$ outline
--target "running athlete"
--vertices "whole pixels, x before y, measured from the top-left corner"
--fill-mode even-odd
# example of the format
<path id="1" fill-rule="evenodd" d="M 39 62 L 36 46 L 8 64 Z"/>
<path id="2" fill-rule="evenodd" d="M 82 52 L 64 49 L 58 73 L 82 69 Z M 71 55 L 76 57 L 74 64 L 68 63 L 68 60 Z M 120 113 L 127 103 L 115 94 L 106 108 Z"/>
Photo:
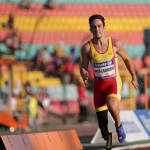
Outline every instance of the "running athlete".
<path id="1" fill-rule="evenodd" d="M 95 109 L 97 116 L 99 127 L 101 131 L 102 137 L 106 140 L 107 140 L 108 130 L 108 109 L 115 122 L 116 130 L 118 134 L 118 139 L 120 143 L 124 142 L 126 135 L 121 122 L 119 113 L 120 111 L 118 106 L 121 98 L 121 93 L 122 83 L 118 70 L 118 59 L 117 54 L 122 58 L 124 62 L 132 77 L 131 81 L 133 85 L 137 90 L 139 85 L 138 86 L 137 80 L 131 58 L 130 57 L 127 53 L 123 46 L 123 44 L 118 40 L 108 37 L 105 36 L 105 20 L 103 16 L 97 14 L 92 16 L 89 19 L 90 30 L 93 35 L 93 38 L 83 45 L 81 51 L 81 56 L 82 60 L 81 63 L 80 72 L 86 87 L 88 86 L 88 69 L 89 61 L 90 61 L 93 67 L 95 77 L 93 86 L 94 100 Z"/>

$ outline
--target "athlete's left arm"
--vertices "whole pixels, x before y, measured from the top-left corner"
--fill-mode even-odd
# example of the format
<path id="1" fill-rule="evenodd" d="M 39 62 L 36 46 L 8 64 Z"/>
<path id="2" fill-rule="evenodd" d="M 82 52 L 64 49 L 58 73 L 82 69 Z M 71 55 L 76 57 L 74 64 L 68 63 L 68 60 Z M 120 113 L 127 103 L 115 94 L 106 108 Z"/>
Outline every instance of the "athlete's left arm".
<path id="1" fill-rule="evenodd" d="M 132 81 L 131 81 L 133 85 L 136 89 L 138 89 L 138 85 L 139 87 L 137 80 L 137 79 L 134 68 L 131 57 L 128 55 L 122 43 L 118 40 L 114 40 L 114 42 L 115 52 L 122 58 L 124 62 L 132 77 Z"/>

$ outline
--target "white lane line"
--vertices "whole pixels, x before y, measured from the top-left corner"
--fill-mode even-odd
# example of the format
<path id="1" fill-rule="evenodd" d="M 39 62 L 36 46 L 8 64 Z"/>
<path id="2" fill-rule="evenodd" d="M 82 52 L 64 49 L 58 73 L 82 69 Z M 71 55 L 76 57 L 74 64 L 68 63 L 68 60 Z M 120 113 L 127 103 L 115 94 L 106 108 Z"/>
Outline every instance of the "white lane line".
<path id="1" fill-rule="evenodd" d="M 146 144 L 133 145 L 127 146 L 115 148 L 112 148 L 112 150 L 118 150 L 131 149 L 139 148 L 148 147 L 150 146 L 150 143 Z"/>

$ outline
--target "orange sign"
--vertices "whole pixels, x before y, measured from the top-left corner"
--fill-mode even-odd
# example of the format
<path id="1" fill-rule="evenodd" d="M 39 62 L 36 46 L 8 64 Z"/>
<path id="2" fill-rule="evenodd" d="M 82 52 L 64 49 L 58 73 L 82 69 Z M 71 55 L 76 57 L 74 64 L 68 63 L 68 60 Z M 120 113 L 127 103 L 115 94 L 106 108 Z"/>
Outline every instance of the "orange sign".
<path id="1" fill-rule="evenodd" d="M 28 136 L 34 150 L 47 150 L 47 148 L 44 140 L 40 133 L 35 133 L 31 134 L 28 134 Z"/>
<path id="2" fill-rule="evenodd" d="M 39 133 L 25 134 L 15 135 L 1 136 L 3 142 L 6 149 L 7 150 L 72 150 L 83 149 L 79 139 L 75 130 L 70 130 L 66 131 L 62 131 L 48 132 Z"/>
<path id="3" fill-rule="evenodd" d="M 21 138 L 21 135 L 17 136 L 18 135 L 9 135 L 7 136 L 1 136 L 2 139 L 7 150 L 26 150 L 25 147 L 25 146 Z"/>
<path id="4" fill-rule="evenodd" d="M 30 142 L 29 138 L 27 134 L 20 134 L 22 135 L 17 135 L 19 139 L 20 137 L 22 141 L 26 150 L 34 150 L 32 146 L 31 141 Z"/>
<path id="5" fill-rule="evenodd" d="M 67 131 L 61 131 L 49 132 L 41 133 L 47 146 L 48 150 L 52 150 L 53 149 L 58 150 L 62 149 L 60 150 L 68 150 L 83 149 L 83 148 L 80 142 L 76 132 L 75 130 L 69 130 Z"/>

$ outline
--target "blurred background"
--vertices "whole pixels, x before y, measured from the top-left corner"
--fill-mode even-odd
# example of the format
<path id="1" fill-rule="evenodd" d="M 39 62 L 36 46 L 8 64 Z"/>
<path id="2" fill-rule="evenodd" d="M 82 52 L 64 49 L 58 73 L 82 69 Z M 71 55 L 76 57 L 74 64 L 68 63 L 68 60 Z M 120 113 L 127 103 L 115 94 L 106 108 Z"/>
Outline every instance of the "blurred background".
<path id="1" fill-rule="evenodd" d="M 126 50 L 132 59 L 138 79 L 139 85 L 139 89 L 135 90 L 131 84 L 131 77 L 122 60 L 119 57 L 119 71 L 123 82 L 122 93 L 122 98 L 120 105 L 120 110 L 132 110 L 150 108 L 150 28 L 150 0 L 73 0 L 0 0 L 0 132 L 5 133 L 21 131 L 34 131 L 40 128 L 41 131 L 48 130 L 56 130 L 57 125 L 61 130 L 64 125 L 68 129 L 72 127 L 83 125 L 88 126 L 92 129 L 85 132 L 95 132 L 98 127 L 93 102 L 93 79 L 94 77 L 91 65 L 89 68 L 89 87 L 85 89 L 79 72 L 80 66 L 80 51 L 83 44 L 92 38 L 89 28 L 88 17 L 94 14 L 99 14 L 105 16 L 106 28 L 106 35 L 119 40 L 123 43 Z"/>

